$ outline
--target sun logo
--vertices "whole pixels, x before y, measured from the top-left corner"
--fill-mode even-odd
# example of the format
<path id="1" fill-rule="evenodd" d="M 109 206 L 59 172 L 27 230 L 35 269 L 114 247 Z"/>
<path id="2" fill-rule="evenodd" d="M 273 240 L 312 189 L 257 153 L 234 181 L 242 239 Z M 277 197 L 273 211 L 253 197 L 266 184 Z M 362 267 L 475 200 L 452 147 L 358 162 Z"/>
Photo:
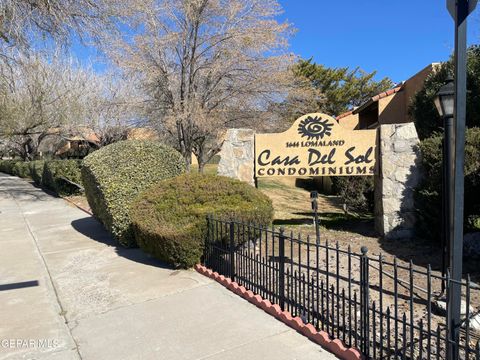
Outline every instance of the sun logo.
<path id="1" fill-rule="evenodd" d="M 328 123 L 328 119 L 322 120 L 322 118 L 317 116 L 313 117 L 309 116 L 307 118 L 303 119 L 300 123 L 298 127 L 298 133 L 303 137 L 307 137 L 308 140 L 317 139 L 323 139 L 324 135 L 330 136 L 333 125 Z"/>

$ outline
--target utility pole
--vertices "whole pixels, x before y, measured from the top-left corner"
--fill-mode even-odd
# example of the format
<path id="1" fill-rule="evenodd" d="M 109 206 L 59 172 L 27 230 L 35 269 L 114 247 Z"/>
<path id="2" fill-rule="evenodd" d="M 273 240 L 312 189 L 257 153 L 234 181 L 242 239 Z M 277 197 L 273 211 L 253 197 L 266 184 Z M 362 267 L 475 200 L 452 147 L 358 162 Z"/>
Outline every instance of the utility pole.
<path id="1" fill-rule="evenodd" d="M 449 249 L 451 279 L 448 303 L 448 327 L 449 331 L 448 352 L 448 360 L 459 360 L 459 339 L 461 323 L 460 315 L 461 305 L 461 291 L 463 244 L 464 198 L 464 157 L 466 110 L 466 71 L 467 49 L 467 16 L 476 8 L 477 0 L 447 0 L 447 7 L 455 22 L 454 83 L 455 88 L 454 101 L 454 130 L 453 134 L 454 144 L 453 194 L 453 208 L 453 229 L 450 229 L 453 236 L 450 242 Z"/>

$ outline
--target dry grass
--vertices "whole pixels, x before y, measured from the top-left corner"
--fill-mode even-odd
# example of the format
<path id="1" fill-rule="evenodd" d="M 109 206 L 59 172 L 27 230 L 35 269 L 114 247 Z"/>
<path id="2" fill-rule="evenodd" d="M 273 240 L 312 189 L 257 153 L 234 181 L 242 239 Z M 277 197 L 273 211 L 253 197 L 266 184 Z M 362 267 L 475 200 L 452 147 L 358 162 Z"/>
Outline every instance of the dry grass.
<path id="1" fill-rule="evenodd" d="M 218 166 L 217 164 L 206 164 L 204 168 L 204 174 L 211 175 L 216 175 Z M 198 172 L 198 165 L 192 165 L 191 172 Z"/>

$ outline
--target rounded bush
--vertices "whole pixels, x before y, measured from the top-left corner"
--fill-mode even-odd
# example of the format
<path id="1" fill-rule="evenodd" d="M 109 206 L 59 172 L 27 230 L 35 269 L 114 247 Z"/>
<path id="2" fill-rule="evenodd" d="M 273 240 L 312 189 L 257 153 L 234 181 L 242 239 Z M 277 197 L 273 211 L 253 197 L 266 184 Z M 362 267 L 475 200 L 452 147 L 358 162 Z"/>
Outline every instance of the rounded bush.
<path id="1" fill-rule="evenodd" d="M 273 217 L 273 208 L 270 199 L 260 191 L 245 183 L 230 178 L 212 175 L 187 174 L 161 182 L 141 194 L 132 206 L 131 215 L 136 240 L 139 246 L 146 252 L 176 267 L 190 267 L 199 262 L 203 251 L 203 244 L 207 230 L 207 216 L 212 215 L 223 220 L 234 220 L 248 222 L 264 225 L 270 224 Z"/>
<path id="2" fill-rule="evenodd" d="M 180 153 L 170 147 L 154 141 L 127 140 L 114 143 L 92 153 L 85 158 L 82 165 L 82 179 L 87 199 L 94 214 L 112 234 L 117 241 L 124 246 L 129 247 L 135 245 L 129 214 L 131 204 L 139 193 L 158 181 L 178 175 L 185 171 L 185 163 Z"/>
<path id="3" fill-rule="evenodd" d="M 42 185 L 60 195 L 69 195 L 78 193 L 80 189 L 75 184 L 81 185 L 81 160 L 51 160 L 49 161 L 45 161 L 41 179 Z"/>

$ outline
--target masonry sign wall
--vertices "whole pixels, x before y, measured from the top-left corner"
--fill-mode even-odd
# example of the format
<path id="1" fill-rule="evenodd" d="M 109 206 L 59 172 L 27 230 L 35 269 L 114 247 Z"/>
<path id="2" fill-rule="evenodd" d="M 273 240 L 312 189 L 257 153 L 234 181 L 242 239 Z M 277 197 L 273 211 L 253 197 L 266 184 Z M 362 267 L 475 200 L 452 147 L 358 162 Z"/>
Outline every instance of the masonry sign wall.
<path id="1" fill-rule="evenodd" d="M 373 175 L 375 170 L 375 156 L 376 130 L 348 130 L 339 125 L 335 119 L 325 114 L 315 113 L 305 115 L 296 120 L 290 129 L 282 133 L 255 134 L 255 177 L 284 176 L 334 176 Z"/>

